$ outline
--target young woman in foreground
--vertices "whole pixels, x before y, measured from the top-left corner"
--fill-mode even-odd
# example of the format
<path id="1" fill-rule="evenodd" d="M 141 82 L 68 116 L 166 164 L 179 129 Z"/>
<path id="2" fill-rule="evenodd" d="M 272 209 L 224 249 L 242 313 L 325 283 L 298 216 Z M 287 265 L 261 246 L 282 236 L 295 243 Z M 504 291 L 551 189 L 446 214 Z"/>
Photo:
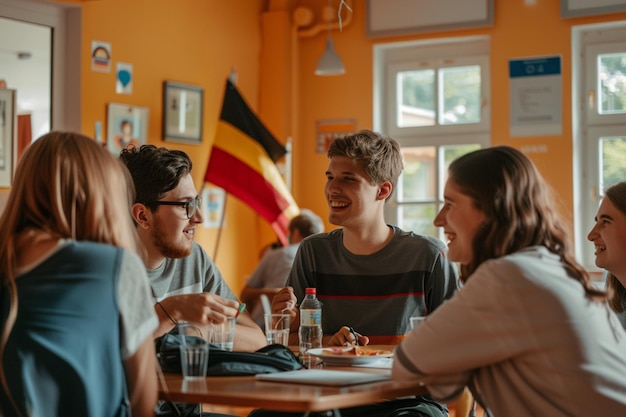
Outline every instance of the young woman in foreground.
<path id="1" fill-rule="evenodd" d="M 435 218 L 435 225 L 443 228 L 449 240 L 449 259 L 461 265 L 464 287 L 435 311 L 398 346 L 392 372 L 394 380 L 422 380 L 436 400 L 449 401 L 461 393 L 466 384 L 486 411 L 495 417 L 536 416 L 625 416 L 626 409 L 626 336 L 616 316 L 608 307 L 605 294 L 593 287 L 584 269 L 575 262 L 565 228 L 556 214 L 550 191 L 529 159 L 514 148 L 500 146 L 472 152 L 452 162 L 444 193 L 445 205 Z"/>
<path id="2" fill-rule="evenodd" d="M 0 412 L 3 416 L 100 417 L 153 417 L 157 399 L 156 358 L 152 334 L 158 323 L 144 266 L 135 252 L 135 230 L 130 215 L 133 188 L 127 172 L 117 160 L 92 139 L 76 133 L 52 132 L 40 138 L 28 147 L 18 166 L 7 205 L 0 219 Z"/>

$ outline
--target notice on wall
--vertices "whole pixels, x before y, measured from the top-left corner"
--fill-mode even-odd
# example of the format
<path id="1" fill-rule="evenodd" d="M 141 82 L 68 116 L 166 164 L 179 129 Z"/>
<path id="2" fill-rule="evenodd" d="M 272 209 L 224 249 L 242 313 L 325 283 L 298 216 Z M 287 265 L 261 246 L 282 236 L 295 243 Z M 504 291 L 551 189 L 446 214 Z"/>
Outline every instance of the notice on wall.
<path id="1" fill-rule="evenodd" d="M 561 56 L 540 57 L 510 60 L 509 65 L 510 89 L 510 137 L 558 135 L 562 134 L 562 83 Z"/>
<path id="2" fill-rule="evenodd" d="M 203 226 L 207 228 L 219 228 L 223 227 L 224 223 L 223 219 L 224 213 L 226 193 L 224 189 L 216 187 L 204 187 L 202 190 L 202 212 L 204 220 Z"/>
<path id="3" fill-rule="evenodd" d="M 325 119 L 316 121 L 316 132 L 317 140 L 316 153 L 326 153 L 328 150 L 331 142 L 337 137 L 353 133 L 355 133 L 357 128 L 357 123 L 356 119 Z"/>

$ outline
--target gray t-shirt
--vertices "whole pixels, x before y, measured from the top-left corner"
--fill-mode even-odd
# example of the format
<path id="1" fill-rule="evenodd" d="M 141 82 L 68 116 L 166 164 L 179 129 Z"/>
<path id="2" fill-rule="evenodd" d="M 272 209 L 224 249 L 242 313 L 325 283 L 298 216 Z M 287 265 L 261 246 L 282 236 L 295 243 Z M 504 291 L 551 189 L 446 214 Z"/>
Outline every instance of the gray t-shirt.
<path id="1" fill-rule="evenodd" d="M 209 292 L 229 299 L 238 300 L 223 278 L 219 270 L 200 245 L 194 242 L 191 254 L 183 258 L 166 258 L 158 268 L 146 270 L 156 300 L 160 301 L 170 296 L 184 294 L 195 294 L 203 292 Z"/>

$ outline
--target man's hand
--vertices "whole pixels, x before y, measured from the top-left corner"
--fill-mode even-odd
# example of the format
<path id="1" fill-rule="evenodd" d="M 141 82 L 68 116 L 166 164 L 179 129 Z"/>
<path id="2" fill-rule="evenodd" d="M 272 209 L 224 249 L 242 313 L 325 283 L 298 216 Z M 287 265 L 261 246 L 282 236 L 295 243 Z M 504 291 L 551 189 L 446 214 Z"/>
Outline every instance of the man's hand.
<path id="1" fill-rule="evenodd" d="M 221 323 L 225 321 L 227 317 L 236 317 L 240 303 L 235 300 L 225 298 L 211 293 L 203 292 L 204 293 L 176 295 L 169 297 L 161 302 L 171 315 L 178 321 L 185 321 L 202 324 Z"/>
<path id="2" fill-rule="evenodd" d="M 348 346 L 357 345 L 364 346 L 369 343 L 369 338 L 360 334 L 357 332 L 353 332 L 351 328 L 347 326 L 343 326 L 339 331 L 332 336 L 328 342 L 328 346 Z"/>
<path id="3" fill-rule="evenodd" d="M 236 317 L 240 303 L 235 300 L 229 299 L 210 293 L 201 293 L 197 294 L 187 294 L 171 296 L 161 301 L 161 307 L 155 306 L 160 322 L 159 327 L 153 334 L 157 337 L 171 330 L 174 324 L 170 318 L 163 313 L 164 308 L 174 321 L 185 321 L 197 324 L 203 335 L 208 334 L 211 324 L 224 322 L 227 317 Z M 234 349 L 240 351 L 254 351 L 266 345 L 265 335 L 250 317 L 246 311 L 240 314 L 235 328 Z"/>
<path id="4" fill-rule="evenodd" d="M 274 296 L 272 300 L 272 305 L 271 309 L 273 314 L 284 314 L 288 313 L 292 315 L 292 316 L 296 316 L 298 312 L 297 303 L 297 299 L 293 291 L 293 287 L 287 286 L 278 291 Z"/>
<path id="5" fill-rule="evenodd" d="M 290 329 L 289 344 L 294 345 L 298 345 L 299 315 L 299 310 L 297 306 L 297 300 L 292 287 L 288 286 L 278 291 L 272 300 L 272 304 L 271 309 L 273 314 L 291 314 L 292 318 L 290 322 Z"/>
<path id="6" fill-rule="evenodd" d="M 154 331 L 155 338 L 171 330 L 177 321 L 187 321 L 201 326 L 206 327 L 212 323 L 220 323 L 226 320 L 227 317 L 235 317 L 239 306 L 238 302 L 234 300 L 228 299 L 209 293 L 201 293 L 197 294 L 186 294 L 171 296 L 163 300 L 155 305 L 155 310 L 159 318 L 159 327 Z"/>

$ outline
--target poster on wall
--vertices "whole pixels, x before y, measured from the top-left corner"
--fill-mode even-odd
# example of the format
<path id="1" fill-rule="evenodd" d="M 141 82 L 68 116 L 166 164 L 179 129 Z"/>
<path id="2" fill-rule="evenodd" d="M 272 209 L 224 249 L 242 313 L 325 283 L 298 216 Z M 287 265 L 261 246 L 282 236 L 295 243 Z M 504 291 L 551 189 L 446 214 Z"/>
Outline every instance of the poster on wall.
<path id="1" fill-rule="evenodd" d="M 510 99 L 510 137 L 562 135 L 562 81 L 561 56 L 518 58 L 509 61 Z"/>
<path id="2" fill-rule="evenodd" d="M 133 88 L 133 68 L 132 64 L 118 62 L 116 66 L 116 94 L 132 94 Z"/>
<path id="3" fill-rule="evenodd" d="M 327 152 L 331 142 L 337 137 L 356 132 L 357 124 L 356 119 L 325 119 L 316 121 L 316 134 L 317 138 L 316 153 L 325 153 Z"/>
<path id="4" fill-rule="evenodd" d="M 222 220 L 226 195 L 225 190 L 218 187 L 203 187 L 201 198 L 202 200 L 202 212 L 204 220 L 203 226 L 209 228 L 218 228 L 222 227 Z"/>
<path id="5" fill-rule="evenodd" d="M 119 155 L 121 150 L 130 147 L 139 147 L 147 142 L 148 132 L 148 117 L 149 109 L 145 107 L 134 106 L 125 104 L 109 103 L 107 111 L 107 147 L 110 152 L 115 155 Z"/>
<path id="6" fill-rule="evenodd" d="M 92 41 L 91 50 L 91 70 L 99 72 L 105 72 L 107 73 L 111 71 L 111 44 L 107 42 Z"/>

